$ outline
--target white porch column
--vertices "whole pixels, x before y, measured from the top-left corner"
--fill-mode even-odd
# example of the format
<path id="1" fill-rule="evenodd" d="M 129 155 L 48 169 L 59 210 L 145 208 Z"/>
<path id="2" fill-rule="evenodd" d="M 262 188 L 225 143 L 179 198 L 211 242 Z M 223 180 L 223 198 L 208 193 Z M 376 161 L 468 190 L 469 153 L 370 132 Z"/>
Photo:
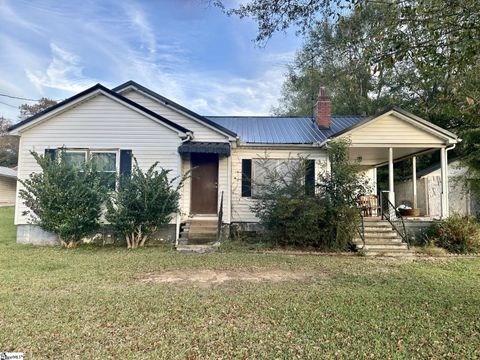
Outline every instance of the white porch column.
<path id="1" fill-rule="evenodd" d="M 445 218 L 449 216 L 448 201 L 448 164 L 446 148 L 442 147 L 440 151 L 441 159 L 441 187 L 442 191 L 441 194 L 441 218 Z"/>
<path id="2" fill-rule="evenodd" d="M 394 175 L 393 156 L 393 148 L 390 147 L 389 150 L 389 199 L 391 203 L 395 206 L 395 202 L 394 185 Z"/>
<path id="3" fill-rule="evenodd" d="M 413 156 L 412 159 L 412 174 L 413 192 L 413 208 L 417 208 L 417 187 L 416 164 L 416 156 Z"/>

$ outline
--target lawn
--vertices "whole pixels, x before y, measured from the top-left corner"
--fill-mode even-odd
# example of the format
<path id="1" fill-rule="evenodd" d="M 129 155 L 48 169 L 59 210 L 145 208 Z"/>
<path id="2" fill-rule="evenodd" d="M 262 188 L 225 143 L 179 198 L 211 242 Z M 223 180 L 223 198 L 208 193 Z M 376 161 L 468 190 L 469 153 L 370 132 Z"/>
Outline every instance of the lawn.
<path id="1" fill-rule="evenodd" d="M 29 358 L 107 358 L 164 359 L 297 358 L 480 358 L 480 258 L 409 261 L 371 259 L 362 257 L 269 255 L 243 252 L 228 252 L 194 256 L 178 254 L 169 248 L 153 247 L 131 251 L 114 247 L 86 247 L 70 250 L 48 247 L 35 247 L 15 244 L 12 209 L 0 209 L 0 351 L 22 351 Z M 172 282 L 158 282 L 157 276 L 186 273 L 192 277 L 205 272 L 212 274 L 243 274 L 245 279 L 220 282 L 192 282 L 172 276 Z M 285 281 L 249 281 L 248 275 L 271 274 L 296 274 Z"/>

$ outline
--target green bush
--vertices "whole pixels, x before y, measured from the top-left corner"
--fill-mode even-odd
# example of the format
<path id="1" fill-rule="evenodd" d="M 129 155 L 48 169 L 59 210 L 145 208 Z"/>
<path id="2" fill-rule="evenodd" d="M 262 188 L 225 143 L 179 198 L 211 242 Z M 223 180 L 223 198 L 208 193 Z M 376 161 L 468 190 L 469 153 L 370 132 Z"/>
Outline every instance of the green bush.
<path id="1" fill-rule="evenodd" d="M 62 246 L 67 247 L 75 247 L 81 239 L 100 226 L 99 219 L 101 215 L 101 207 L 106 197 L 107 192 L 102 183 L 102 176 L 89 161 L 84 164 L 80 170 L 65 162 L 62 155 L 56 161 L 32 152 L 33 156 L 41 168 L 43 172 L 30 174 L 29 178 L 23 181 L 19 180 L 24 188 L 19 191 L 20 196 L 29 209 L 23 215 L 30 215 L 30 222 L 38 225 L 43 229 L 57 235 Z"/>
<path id="2" fill-rule="evenodd" d="M 474 217 L 463 217 L 459 215 L 453 215 L 446 219 L 436 222 L 428 229 L 427 234 L 429 241 L 440 247 L 444 248 L 450 252 L 455 253 L 474 253 L 480 251 L 480 225 Z"/>
<path id="3" fill-rule="evenodd" d="M 125 236 L 128 248 L 133 248 L 142 247 L 151 235 L 155 233 L 160 227 L 169 223 L 172 218 L 173 214 L 179 210 L 179 201 L 180 195 L 179 190 L 183 183 L 183 178 L 176 187 L 175 184 L 179 178 L 169 179 L 170 170 L 166 170 L 162 168 L 158 172 L 156 169 L 158 162 L 154 163 L 146 172 L 143 172 L 138 165 L 137 160 L 134 158 L 134 164 L 131 176 L 120 179 L 121 185 L 120 190 L 113 194 L 107 203 L 107 211 L 106 218 L 111 224 L 114 229 Z"/>
<path id="4" fill-rule="evenodd" d="M 287 246 L 313 247 L 324 250 L 347 250 L 352 242 L 359 220 L 359 213 L 356 207 L 354 194 L 366 192 L 365 181 L 359 172 L 358 165 L 349 163 L 348 154 L 348 143 L 344 141 L 331 142 L 328 153 L 332 165 L 330 171 L 324 171 L 318 174 L 318 181 L 316 194 L 310 194 L 305 185 L 305 172 L 307 165 L 307 159 L 300 157 L 287 160 L 273 169 L 268 162 L 268 157 L 265 158 L 265 166 L 261 166 L 261 170 L 265 174 L 263 183 L 254 185 L 256 189 L 256 195 L 252 209 L 265 229 L 266 240 L 276 245 Z"/>

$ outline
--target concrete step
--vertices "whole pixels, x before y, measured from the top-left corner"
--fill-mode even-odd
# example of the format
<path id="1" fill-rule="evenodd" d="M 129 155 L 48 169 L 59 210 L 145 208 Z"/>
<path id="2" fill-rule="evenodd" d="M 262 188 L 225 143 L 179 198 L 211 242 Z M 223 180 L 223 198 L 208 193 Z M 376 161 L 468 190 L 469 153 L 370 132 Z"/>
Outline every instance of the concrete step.
<path id="1" fill-rule="evenodd" d="M 386 239 L 380 238 L 370 239 L 366 238 L 365 241 L 366 244 L 378 245 L 385 244 L 387 245 L 392 244 L 404 244 L 400 238 L 392 239 Z M 354 242 L 358 244 L 363 244 L 362 240 L 359 238 L 354 238 Z"/>
<path id="2" fill-rule="evenodd" d="M 377 256 L 380 257 L 398 257 L 411 258 L 415 256 L 415 254 L 409 250 L 405 251 L 366 251 L 365 254 L 366 256 L 373 257 Z"/>
<path id="3" fill-rule="evenodd" d="M 179 245 L 181 244 L 177 245 L 177 251 L 178 251 L 183 254 L 199 254 L 208 253 L 216 250 L 216 246 L 210 244 L 208 245 Z"/>
<path id="4" fill-rule="evenodd" d="M 383 232 L 394 231 L 391 226 L 379 227 L 381 226 L 365 226 L 364 229 L 365 232 Z"/>
<path id="5" fill-rule="evenodd" d="M 363 222 L 365 225 L 366 226 L 370 225 L 373 226 L 390 226 L 390 224 L 387 220 L 383 220 L 367 221 L 364 220 Z"/>
<path id="6" fill-rule="evenodd" d="M 366 250 L 399 250 L 403 249 L 408 250 L 408 248 L 406 244 L 402 243 L 398 244 L 366 244 L 364 248 Z"/>
<path id="7" fill-rule="evenodd" d="M 181 243 L 185 245 L 211 245 L 215 243 L 216 241 L 216 239 L 209 238 L 207 239 L 191 239 L 179 241 L 179 245 Z"/>
<path id="8" fill-rule="evenodd" d="M 396 233 L 365 233 L 364 238 L 367 239 L 400 239 Z"/>

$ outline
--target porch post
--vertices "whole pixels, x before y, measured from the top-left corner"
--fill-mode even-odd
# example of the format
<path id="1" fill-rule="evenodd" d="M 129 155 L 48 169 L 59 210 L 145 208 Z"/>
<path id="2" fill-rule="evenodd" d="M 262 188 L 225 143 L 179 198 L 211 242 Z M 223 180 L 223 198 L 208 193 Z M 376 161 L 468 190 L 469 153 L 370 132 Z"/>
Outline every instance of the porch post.
<path id="1" fill-rule="evenodd" d="M 447 165 L 448 167 L 446 148 L 442 147 L 440 151 L 441 159 L 441 190 L 442 188 L 441 195 L 441 218 L 445 218 L 449 216 L 448 201 L 448 174 Z"/>
<path id="2" fill-rule="evenodd" d="M 394 185 L 394 175 L 393 156 L 393 148 L 390 147 L 389 150 L 389 199 L 391 203 L 395 206 L 395 202 Z"/>
<path id="3" fill-rule="evenodd" d="M 413 192 L 413 208 L 417 208 L 417 187 L 416 164 L 416 156 L 413 156 L 412 159 L 412 174 Z"/>

